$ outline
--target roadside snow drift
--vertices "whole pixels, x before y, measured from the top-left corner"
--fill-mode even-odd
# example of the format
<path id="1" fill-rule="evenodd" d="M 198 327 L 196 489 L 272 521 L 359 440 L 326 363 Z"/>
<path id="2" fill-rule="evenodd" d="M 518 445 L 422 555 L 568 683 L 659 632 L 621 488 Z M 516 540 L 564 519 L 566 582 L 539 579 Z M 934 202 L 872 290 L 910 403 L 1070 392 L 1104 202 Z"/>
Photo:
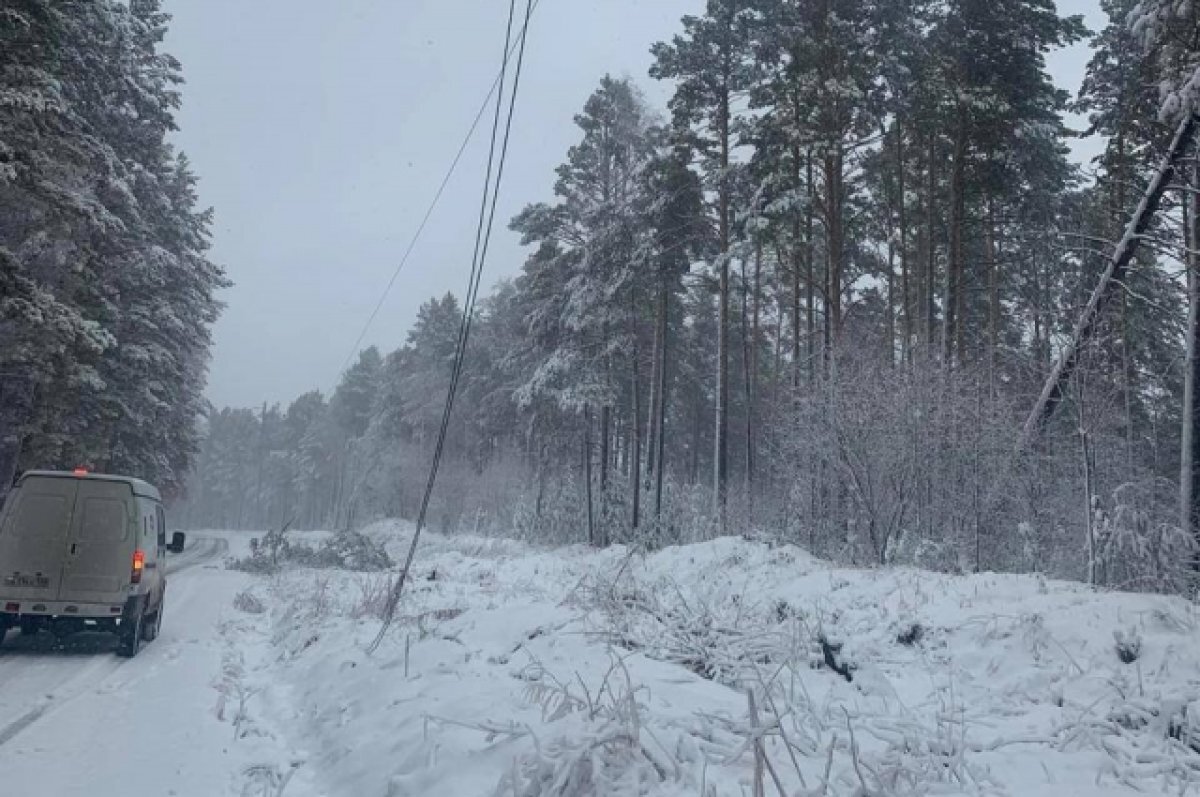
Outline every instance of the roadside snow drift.
<path id="1" fill-rule="evenodd" d="M 261 579 L 238 597 L 242 643 L 264 650 L 253 667 L 233 662 L 238 694 L 252 695 L 243 720 L 288 729 L 298 768 L 328 795 L 799 795 L 914 794 L 1106 795 L 1144 790 L 1186 793 L 1200 781 L 1200 645 L 1196 610 L 1184 600 L 1160 596 L 1097 593 L 1077 584 L 1006 575 L 951 576 L 905 569 L 847 570 L 819 562 L 800 550 L 729 538 L 642 555 L 622 548 L 541 550 L 502 540 L 430 537 L 423 544 L 395 626 L 375 655 L 367 655 L 393 574 L 300 569 Z M 398 551 L 406 541 L 404 528 L 382 524 L 369 531 Z"/>

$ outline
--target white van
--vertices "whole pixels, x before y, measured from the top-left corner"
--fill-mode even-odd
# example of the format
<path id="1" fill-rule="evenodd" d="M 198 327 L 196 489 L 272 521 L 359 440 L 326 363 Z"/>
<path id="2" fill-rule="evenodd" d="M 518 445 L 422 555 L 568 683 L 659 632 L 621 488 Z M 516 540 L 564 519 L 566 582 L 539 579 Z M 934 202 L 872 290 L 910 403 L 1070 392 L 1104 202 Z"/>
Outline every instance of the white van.
<path id="1" fill-rule="evenodd" d="M 161 626 L 166 588 L 166 524 L 159 491 L 149 484 L 134 478 L 77 472 L 31 471 L 22 475 L 8 496 L 0 516 L 0 642 L 9 628 L 18 627 L 22 634 L 34 634 L 43 629 L 62 635 L 85 630 L 112 631 L 118 635 L 118 654 L 136 656 L 142 641 L 154 640 Z M 183 550 L 183 535 L 176 532 L 170 549 Z"/>

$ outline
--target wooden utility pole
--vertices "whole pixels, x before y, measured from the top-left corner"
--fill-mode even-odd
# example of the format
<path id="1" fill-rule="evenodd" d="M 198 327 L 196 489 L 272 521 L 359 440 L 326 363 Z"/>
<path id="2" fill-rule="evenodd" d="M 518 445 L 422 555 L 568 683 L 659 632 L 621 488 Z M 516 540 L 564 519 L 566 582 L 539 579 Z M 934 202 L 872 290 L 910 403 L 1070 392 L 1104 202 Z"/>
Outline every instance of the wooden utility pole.
<path id="1" fill-rule="evenodd" d="M 1175 177 L 1179 162 L 1200 125 L 1200 116 L 1194 113 L 1181 120 L 1170 145 L 1127 226 L 1124 235 L 1114 248 L 1101 278 L 1076 325 L 1073 334 L 1062 351 L 1044 385 L 1043 389 L 1024 425 L 1019 447 L 1023 451 L 1031 447 L 1065 395 L 1065 388 L 1078 364 L 1080 351 L 1093 337 L 1102 313 L 1122 284 L 1127 267 L 1136 253 L 1156 214 L 1166 189 Z"/>

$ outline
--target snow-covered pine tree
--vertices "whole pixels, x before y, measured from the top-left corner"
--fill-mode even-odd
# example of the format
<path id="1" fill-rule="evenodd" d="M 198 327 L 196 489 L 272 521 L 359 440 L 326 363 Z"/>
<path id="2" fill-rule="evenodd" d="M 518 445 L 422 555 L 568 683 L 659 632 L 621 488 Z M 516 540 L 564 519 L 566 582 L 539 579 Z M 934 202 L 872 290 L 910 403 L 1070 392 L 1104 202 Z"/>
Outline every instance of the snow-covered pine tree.
<path id="1" fill-rule="evenodd" d="M 111 4 L 26 0 L 0 14 L 0 219 L 0 267 L 5 289 L 0 297 L 0 363 L 5 401 L 0 406 L 0 492 L 5 491 L 22 460 L 56 461 L 83 419 L 69 417 L 71 406 L 55 397 L 92 394 L 103 386 L 94 367 L 100 353 L 112 344 L 111 336 L 83 300 L 102 280 L 102 268 L 94 242 L 115 239 L 126 226 L 120 213 L 104 201 L 103 192 L 124 185 L 113 148 L 97 132 L 91 111 L 112 69 L 100 57 L 104 42 L 116 27 Z"/>
<path id="2" fill-rule="evenodd" d="M 730 176 L 731 152 L 735 145 L 733 104 L 736 93 L 746 90 L 752 77 L 752 52 L 749 31 L 756 14 L 746 0 L 708 0 L 704 16 L 685 16 L 682 21 L 684 31 L 668 43 L 656 43 L 651 50 L 656 60 L 651 70 L 652 78 L 678 81 L 670 104 L 677 126 L 692 128 L 694 145 L 703 158 L 708 187 L 716 192 L 715 224 L 718 240 L 713 259 L 718 281 L 715 446 L 713 458 L 713 513 L 723 530 L 727 520 L 729 465 L 729 419 L 731 402 L 729 372 L 730 302 L 730 260 L 733 241 L 730 227 L 733 212 Z"/>
<path id="3" fill-rule="evenodd" d="M 168 19 L 155 0 L 50 3 L 22 0 L 0 18 L 0 156 L 0 208 L 7 222 L 0 229 L 5 282 L 13 287 L 0 310 L 0 330 L 14 345 L 1 345 L 7 400 L 0 414 L 0 483 L 6 485 L 16 467 L 90 464 L 149 478 L 170 494 L 179 490 L 197 444 L 196 431 L 210 340 L 208 330 L 220 310 L 212 293 L 225 284 L 221 271 L 206 259 L 208 214 L 197 210 L 194 182 L 186 161 L 174 154 L 166 141 L 178 103 L 179 64 L 159 50 Z"/>
<path id="4" fill-rule="evenodd" d="M 570 151 L 555 183 L 556 205 L 530 205 L 511 223 L 527 243 L 539 244 L 526 266 L 525 283 L 531 287 L 544 282 L 545 288 L 534 288 L 545 301 L 528 309 L 532 343 L 540 348 L 538 365 L 521 392 L 524 401 L 547 395 L 563 410 L 580 413 L 587 407 L 599 407 L 599 481 L 602 513 L 608 513 L 610 474 L 617 462 L 613 448 L 619 444 L 614 422 L 624 421 L 630 431 L 631 450 L 624 452 L 630 473 L 636 475 L 641 424 L 639 407 L 614 418 L 623 391 L 632 401 L 639 391 L 641 369 L 638 342 L 642 335 L 642 321 L 650 311 L 652 274 L 638 266 L 637 251 L 643 236 L 642 223 L 637 217 L 638 190 L 652 150 L 643 100 L 627 81 L 605 77 L 575 120 L 584 136 Z M 609 523 L 603 522 L 599 544 L 605 544 Z M 631 491 L 639 490 L 639 479 L 630 479 Z M 625 383 L 621 371 L 631 375 Z"/>

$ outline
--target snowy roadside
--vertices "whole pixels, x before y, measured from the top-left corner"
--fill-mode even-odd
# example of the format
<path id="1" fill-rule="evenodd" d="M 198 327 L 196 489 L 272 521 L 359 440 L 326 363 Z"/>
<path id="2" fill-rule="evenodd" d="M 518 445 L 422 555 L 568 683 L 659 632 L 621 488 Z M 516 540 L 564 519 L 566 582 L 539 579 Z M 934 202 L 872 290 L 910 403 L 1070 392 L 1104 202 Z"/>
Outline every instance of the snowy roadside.
<path id="1" fill-rule="evenodd" d="M 392 632 L 374 656 L 363 651 L 375 633 L 389 575 L 300 569 L 259 579 L 242 598 L 238 632 L 258 662 L 231 661 L 231 671 L 254 671 L 260 686 L 231 687 L 231 706 L 239 688 L 254 689 L 263 727 L 285 728 L 308 780 L 330 795 L 751 795 L 760 781 L 768 794 L 931 794 L 1096 795 L 1199 788 L 1200 690 L 1200 615 L 1185 601 L 1158 596 L 1093 593 L 1082 586 L 1026 576 L 950 576 L 905 569 L 862 571 L 834 568 L 798 550 L 729 538 L 641 556 L 620 548 L 536 550 L 514 542 L 430 536 L 423 545 L 416 575 Z M 402 543 L 399 527 L 378 526 L 371 533 Z"/>

